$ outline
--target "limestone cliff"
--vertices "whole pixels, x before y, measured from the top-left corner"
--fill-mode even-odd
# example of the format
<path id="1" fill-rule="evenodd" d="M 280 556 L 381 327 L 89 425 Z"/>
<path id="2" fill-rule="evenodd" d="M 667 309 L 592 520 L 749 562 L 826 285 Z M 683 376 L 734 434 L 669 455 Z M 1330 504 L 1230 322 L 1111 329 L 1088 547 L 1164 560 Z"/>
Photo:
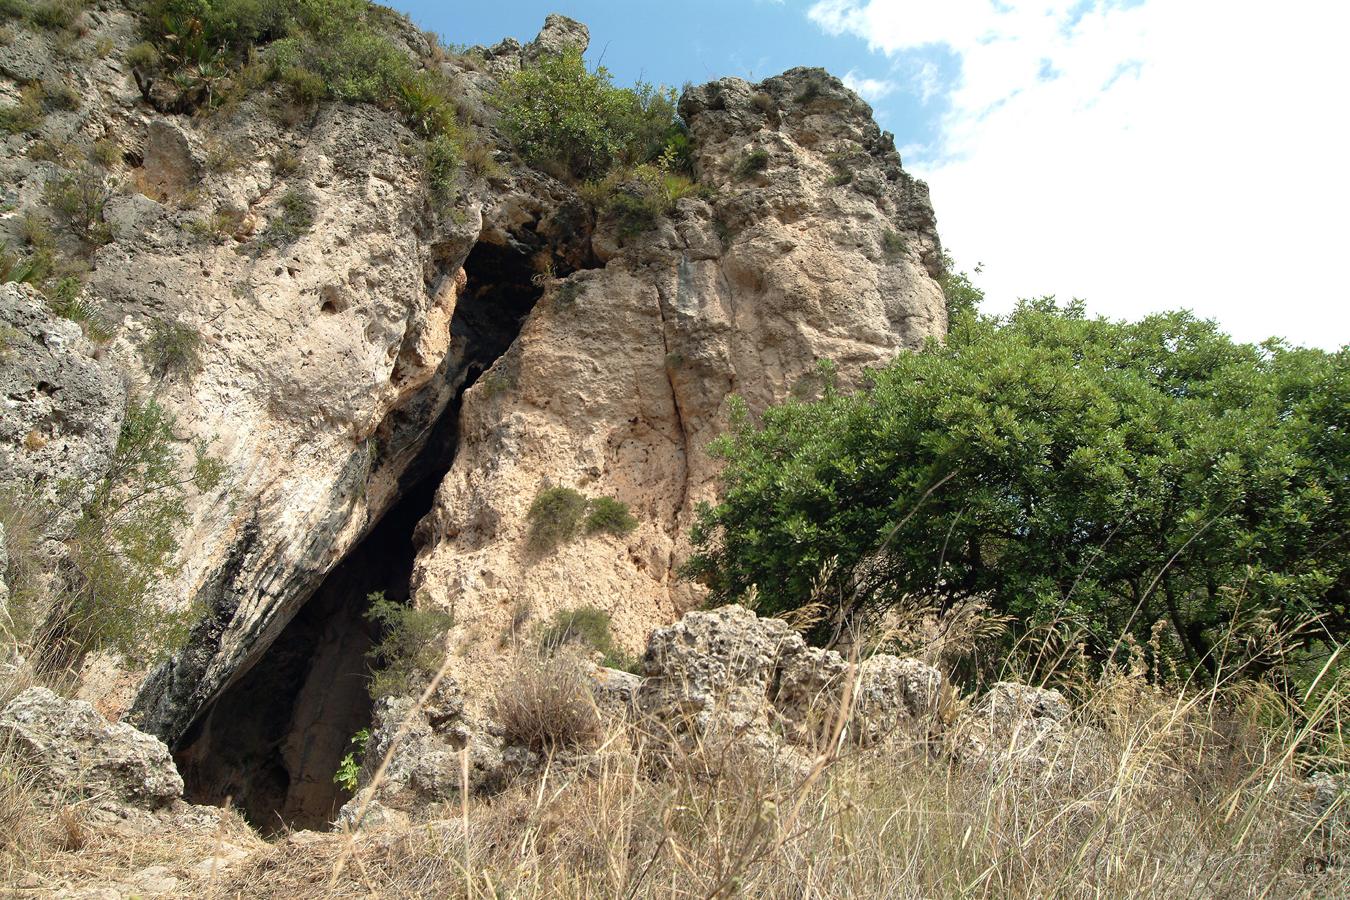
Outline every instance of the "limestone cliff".
<path id="1" fill-rule="evenodd" d="M 832 362 L 845 388 L 865 370 L 946 331 L 938 240 L 925 186 L 911 178 L 865 103 L 824 70 L 796 69 L 756 85 L 730 78 L 688 90 L 680 100 L 702 198 L 686 197 L 650 231 L 635 235 L 592 208 L 573 186 L 519 161 L 487 100 L 501 76 L 587 40 L 584 26 L 553 16 L 533 43 L 506 41 L 471 58 L 440 55 L 410 26 L 395 29 L 409 58 L 445 77 L 492 163 L 463 174 L 450 201 L 431 189 L 401 117 L 371 104 L 297 103 L 266 83 L 197 116 L 170 112 L 126 62 L 139 26 L 134 7 L 108 1 L 84 12 L 75 55 L 57 49 L 62 36 L 22 27 L 0 46 L 0 103 L 22 107 L 28 82 L 64 82 L 78 98 L 6 138 L 0 165 L 7 187 L 0 239 L 14 247 L 33 239 L 30 216 L 76 159 L 99 154 L 110 194 L 100 214 L 109 238 L 68 248 L 86 260 L 79 300 L 113 336 L 95 346 L 23 288 L 6 287 L 0 305 L 6 328 L 22 335 L 20 364 L 7 353 L 0 423 L 5 482 L 101 477 L 127 394 L 153 395 L 174 412 L 182 443 L 200 442 L 226 466 L 222 486 L 193 496 L 176 574 L 160 588 L 164 605 L 202 613 L 183 651 L 149 674 L 89 660 L 86 692 L 117 713 L 135 698 L 134 719 L 175 748 L 190 789 L 206 800 L 247 793 L 261 815 L 285 809 L 300 822 L 331 806 L 333 761 L 371 712 L 363 680 L 372 633 L 361 603 L 370 590 L 454 613 L 455 676 L 470 697 L 492 674 L 513 626 L 582 604 L 606 609 L 628 650 L 699 602 L 699 587 L 678 579 L 697 502 L 713 498 L 717 468 L 706 447 L 727 426 L 730 398 L 743 397 L 751 411 L 820 389 L 820 362 Z M 541 488 L 555 484 L 626 502 L 640 523 L 630 535 L 583 537 L 545 555 L 528 549 L 526 511 Z M 168 322 L 201 336 L 190 371 L 166 372 L 144 354 L 148 340 Z M 231 719 L 228 747 L 217 740 L 216 716 Z"/>

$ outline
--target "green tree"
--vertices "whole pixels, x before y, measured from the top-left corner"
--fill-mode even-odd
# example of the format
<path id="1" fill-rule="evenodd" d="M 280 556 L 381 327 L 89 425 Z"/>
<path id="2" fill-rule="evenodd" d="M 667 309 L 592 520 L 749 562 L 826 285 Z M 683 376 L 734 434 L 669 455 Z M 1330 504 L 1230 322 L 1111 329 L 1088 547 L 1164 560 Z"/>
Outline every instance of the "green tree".
<path id="1" fill-rule="evenodd" d="M 560 167 L 580 179 L 598 179 L 618 165 L 634 165 L 656 159 L 670 146 L 674 157 L 680 152 L 682 131 L 675 118 L 675 91 L 640 83 L 633 89 L 614 88 L 610 74 L 603 66 L 588 72 L 579 52 L 573 51 L 541 60 L 537 66 L 527 67 L 505 79 L 493 100 L 502 111 L 502 124 L 528 162 L 535 165 Z"/>
<path id="2" fill-rule="evenodd" d="M 1350 635 L 1350 445 L 1350 349 L 1331 354 L 1268 342 L 1260 346 L 1236 344 L 1210 323 L 1183 313 L 1157 314 L 1134 324 L 1087 318 L 1080 302 L 1061 307 L 1045 299 L 1022 303 L 1007 319 L 958 314 L 948 339 L 893 361 L 860 393 L 768 409 L 757 427 L 746 418 L 715 449 L 727 461 L 724 502 L 702 510 L 694 535 L 697 552 L 687 570 L 708 583 L 716 600 L 734 601 L 756 585 L 762 607 L 776 613 L 824 596 L 834 608 L 836 624 L 916 596 L 946 604 L 978 596 L 1025 624 L 1069 617 L 1107 648 L 1127 631 L 1143 640 L 1159 619 L 1171 626 L 1180 656 L 1213 667 L 1215 643 L 1232 624 L 1258 620 L 1289 624 L 1319 615 L 1323 633 L 1340 640 Z"/>

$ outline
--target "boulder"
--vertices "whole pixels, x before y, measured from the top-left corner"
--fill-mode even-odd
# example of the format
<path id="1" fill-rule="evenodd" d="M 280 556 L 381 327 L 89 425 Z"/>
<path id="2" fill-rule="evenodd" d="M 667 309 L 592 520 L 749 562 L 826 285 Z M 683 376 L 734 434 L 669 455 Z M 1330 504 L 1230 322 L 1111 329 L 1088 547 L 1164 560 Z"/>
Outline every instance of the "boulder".
<path id="1" fill-rule="evenodd" d="M 37 782 L 50 798 L 60 797 L 72 792 L 98 800 L 110 800 L 146 809 L 157 809 L 180 799 L 185 786 L 164 743 L 124 723 L 108 723 L 87 701 L 65 700 L 46 688 L 33 687 L 16 696 L 0 713 L 0 739 L 7 740 L 20 759 L 33 767 Z"/>
<path id="2" fill-rule="evenodd" d="M 584 53 L 589 45 L 589 30 L 587 26 L 568 17 L 558 14 L 549 14 L 542 29 L 534 40 L 524 46 L 521 50 L 522 63 L 527 66 L 537 64 L 543 59 L 550 56 L 558 56 L 570 51 Z"/>
<path id="3" fill-rule="evenodd" d="M 747 747 L 772 754 L 815 754 L 834 734 L 848 685 L 851 711 L 839 734 L 842 741 L 856 745 L 874 745 L 890 739 L 919 740 L 925 739 L 944 687 L 939 671 L 916 660 L 879 653 L 856 665 L 836 651 L 811 647 L 782 620 L 759 617 L 744 607 L 732 605 L 709 611 L 690 612 L 673 625 L 653 631 L 643 663 L 644 680 L 634 700 L 653 735 L 673 737 L 689 747 L 713 739 L 742 741 Z"/>
<path id="4" fill-rule="evenodd" d="M 958 756 L 966 761 L 1004 768 L 1009 766 L 1035 771 L 1050 769 L 1065 746 L 1069 731 L 1066 726 L 1070 711 L 1068 702 L 1059 691 L 1012 682 L 998 682 L 977 700 L 960 722 L 957 730 L 958 736 L 954 744 Z"/>

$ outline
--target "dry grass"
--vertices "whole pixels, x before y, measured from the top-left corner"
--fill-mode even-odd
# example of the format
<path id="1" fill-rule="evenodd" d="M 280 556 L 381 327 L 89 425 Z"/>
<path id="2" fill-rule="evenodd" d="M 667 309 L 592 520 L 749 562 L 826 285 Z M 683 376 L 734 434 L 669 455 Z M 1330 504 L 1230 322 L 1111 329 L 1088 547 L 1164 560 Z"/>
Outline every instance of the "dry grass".
<path id="1" fill-rule="evenodd" d="M 587 749 L 597 746 L 602 736 L 601 718 L 590 689 L 590 678 L 579 660 L 565 652 L 552 657 L 521 659 L 512 673 L 499 687 L 493 705 L 493 718 L 502 728 L 510 743 L 547 753 L 570 749 Z"/>
<path id="2" fill-rule="evenodd" d="M 83 797 L 73 789 L 65 796 L 52 797 L 41 791 L 33 770 L 9 746 L 0 746 L 0 896 L 46 897 L 98 885 L 135 885 L 136 874 L 158 866 L 182 883 L 210 883 L 210 860 L 226 848 L 264 849 L 264 844 L 233 811 L 217 811 L 217 828 L 187 828 L 179 818 L 134 814 L 126 818 L 108 812 L 97 797 Z"/>
<path id="3" fill-rule="evenodd" d="M 234 871 L 223 888 L 225 896 L 350 897 L 937 897 L 1326 897 L 1350 892 L 1350 851 L 1345 796 L 1320 809 L 1298 775 L 1309 762 L 1345 769 L 1346 759 L 1325 754 L 1339 743 L 1344 696 L 1329 689 L 1297 717 L 1267 694 L 1244 685 L 1189 692 L 1156 688 L 1136 672 L 1114 672 L 1082 687 L 1089 700 L 1066 724 L 1062 738 L 1038 748 L 1039 763 L 1019 766 L 961 763 L 953 753 L 927 757 L 875 751 L 821 756 L 805 777 L 724 745 L 676 755 L 651 753 L 635 730 L 605 737 L 606 748 L 628 743 L 629 752 L 601 754 L 584 775 L 548 769 L 541 779 L 466 805 L 462 817 L 425 823 L 405 831 L 326 837 L 316 843 L 281 843 Z M 334 880 L 335 862 L 345 847 L 348 863 Z M 948 738 L 954 750 L 964 736 L 953 732 Z"/>
<path id="4" fill-rule="evenodd" d="M 1350 893 L 1350 839 L 1345 795 L 1319 808 L 1301 778 L 1310 768 L 1345 771 L 1348 762 L 1340 722 L 1348 708 L 1339 686 L 1319 684 L 1294 702 L 1246 683 L 1196 690 L 1158 687 L 1138 669 L 1111 672 L 1078 685 L 1082 701 L 1056 740 L 1047 741 L 1021 766 L 961 762 L 962 730 L 946 735 L 948 754 L 906 754 L 885 750 L 824 752 L 806 775 L 744 752 L 735 743 L 656 752 L 637 729 L 611 722 L 592 765 L 570 770 L 554 761 L 540 777 L 491 798 L 474 798 L 452 817 L 397 830 L 280 839 L 210 880 L 199 873 L 180 882 L 181 895 L 211 897 L 769 897 L 1331 897 Z M 9 794 L 0 794 L 0 823 L 12 837 L 3 851 L 2 883 L 15 884 L 25 870 L 46 886 L 84 878 L 107 882 L 150 864 L 185 872 L 210 851 L 209 835 L 133 840 L 105 825 L 59 811 L 32 816 L 16 780 L 6 778 Z M 543 689 L 556 675 L 532 660 L 504 691 Z"/>

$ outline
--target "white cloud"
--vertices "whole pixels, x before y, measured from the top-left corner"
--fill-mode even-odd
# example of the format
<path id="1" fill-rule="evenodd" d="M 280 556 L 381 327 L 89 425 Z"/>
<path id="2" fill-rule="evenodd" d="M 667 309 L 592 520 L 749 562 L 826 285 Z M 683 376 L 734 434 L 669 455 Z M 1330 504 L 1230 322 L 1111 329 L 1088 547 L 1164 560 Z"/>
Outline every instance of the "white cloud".
<path id="1" fill-rule="evenodd" d="M 808 13 L 827 33 L 860 35 L 879 51 L 897 57 L 927 45 L 946 45 L 961 58 L 961 80 L 949 86 L 951 107 L 931 152 L 909 162 L 930 183 L 943 237 L 965 266 L 984 261 L 983 284 L 995 309 L 1007 309 L 1015 297 L 1052 293 L 1086 297 L 1093 311 L 1130 318 L 1161 309 L 1189 306 L 1245 340 L 1280 334 L 1301 343 L 1332 347 L 1350 341 L 1350 280 L 1338 267 L 1350 246 L 1350 130 L 1343 112 L 1350 60 L 1340 45 L 1350 23 L 1350 4 L 1297 0 L 1274 4 L 1243 0 L 1148 0 L 1132 3 L 1068 0 L 823 0 Z"/>
<path id="2" fill-rule="evenodd" d="M 845 85 L 865 99 L 874 103 L 893 92 L 897 86 L 895 82 L 887 80 L 864 77 L 855 70 L 850 70 L 842 79 Z"/>

